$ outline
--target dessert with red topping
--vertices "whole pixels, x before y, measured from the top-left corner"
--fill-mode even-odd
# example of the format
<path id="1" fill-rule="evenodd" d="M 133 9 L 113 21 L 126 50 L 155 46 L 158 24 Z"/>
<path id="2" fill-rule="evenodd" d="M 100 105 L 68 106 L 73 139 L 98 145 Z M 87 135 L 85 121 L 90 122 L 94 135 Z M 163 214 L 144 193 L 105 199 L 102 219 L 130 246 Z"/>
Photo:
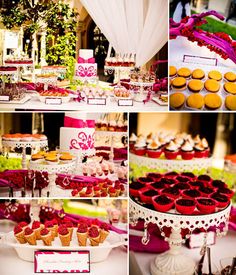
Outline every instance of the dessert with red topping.
<path id="1" fill-rule="evenodd" d="M 109 230 L 110 228 L 108 224 L 106 223 L 102 223 L 100 227 L 100 243 L 103 243 L 108 236 L 109 234 Z"/>
<path id="2" fill-rule="evenodd" d="M 137 197 L 139 196 L 139 192 L 137 192 L 146 186 L 146 185 L 142 183 L 138 182 L 132 182 L 129 186 L 129 191 L 132 196 Z"/>
<path id="3" fill-rule="evenodd" d="M 89 228 L 88 233 L 89 238 L 91 246 L 99 246 L 100 240 L 100 236 L 98 228 L 95 226 L 93 226 Z"/>
<path id="4" fill-rule="evenodd" d="M 27 227 L 28 227 L 28 223 L 27 223 L 23 221 L 18 224 L 23 230 Z"/>
<path id="5" fill-rule="evenodd" d="M 70 246 L 70 233 L 67 227 L 63 225 L 60 225 L 58 229 L 58 233 L 62 246 Z"/>
<path id="6" fill-rule="evenodd" d="M 37 241 L 38 240 L 42 239 L 41 238 L 40 232 L 44 227 L 45 226 L 38 221 L 34 221 L 32 224 L 32 228 L 35 233 Z"/>
<path id="7" fill-rule="evenodd" d="M 44 245 L 49 246 L 53 245 L 52 244 L 52 240 L 51 231 L 50 231 L 46 228 L 45 228 L 41 230 L 40 233 L 41 238 L 44 244 Z"/>
<path id="8" fill-rule="evenodd" d="M 46 228 L 51 232 L 52 240 L 54 240 L 57 234 L 56 230 L 55 229 L 54 225 L 52 221 L 46 221 L 44 225 L 45 225 L 45 229 Z"/>
<path id="9" fill-rule="evenodd" d="M 115 188 L 114 187 L 110 187 L 108 190 L 108 192 L 111 198 L 112 197 L 116 197 L 116 195 L 117 193 Z"/>
<path id="10" fill-rule="evenodd" d="M 159 195 L 158 191 L 154 190 L 156 189 L 145 188 L 139 191 L 139 196 L 142 202 L 146 203 L 147 204 L 152 204 L 152 197 Z"/>
<path id="11" fill-rule="evenodd" d="M 177 201 L 176 199 L 175 206 L 177 211 L 182 214 L 192 214 L 194 211 L 196 204 L 194 200 L 192 199 L 178 199 Z"/>
<path id="12" fill-rule="evenodd" d="M 24 235 L 24 231 L 20 225 L 19 224 L 15 226 L 14 229 L 14 235 L 17 240 L 20 244 L 25 244 L 27 242 Z"/>
<path id="13" fill-rule="evenodd" d="M 174 200 L 164 195 L 159 195 L 157 196 L 152 198 L 153 205 L 156 210 L 162 212 L 166 212 L 170 210 L 173 206 L 174 204 Z"/>
<path id="14" fill-rule="evenodd" d="M 208 214 L 213 213 L 215 212 L 216 204 L 215 200 L 214 200 L 210 198 L 198 198 L 197 201 L 197 207 L 199 211 L 203 214 Z"/>
<path id="15" fill-rule="evenodd" d="M 72 240 L 73 230 L 74 227 L 72 222 L 70 221 L 69 221 L 64 224 L 67 228 L 70 234 L 70 240 Z"/>
<path id="16" fill-rule="evenodd" d="M 85 223 L 80 223 L 78 226 L 77 230 L 76 234 L 77 232 L 77 239 L 80 246 L 86 246 L 87 242 L 88 234 L 88 225 Z"/>
<path id="17" fill-rule="evenodd" d="M 36 236 L 34 231 L 29 227 L 26 227 L 24 231 L 25 238 L 27 242 L 31 245 L 35 245 L 37 244 L 36 240 Z"/>
<path id="18" fill-rule="evenodd" d="M 162 194 L 164 194 L 171 198 L 176 199 L 180 196 L 180 192 L 178 188 L 174 187 L 169 187 L 167 188 L 166 188 L 162 190 Z"/>

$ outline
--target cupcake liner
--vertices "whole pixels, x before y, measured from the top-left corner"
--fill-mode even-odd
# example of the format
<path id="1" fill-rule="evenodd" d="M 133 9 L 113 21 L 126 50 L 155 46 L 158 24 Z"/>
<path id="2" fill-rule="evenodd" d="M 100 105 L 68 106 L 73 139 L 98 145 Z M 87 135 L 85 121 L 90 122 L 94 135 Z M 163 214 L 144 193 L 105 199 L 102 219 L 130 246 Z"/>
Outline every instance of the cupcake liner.
<path id="1" fill-rule="evenodd" d="M 183 151 L 181 151 L 181 156 L 183 160 L 189 160 L 193 159 L 195 154 L 194 155 L 194 151 L 189 152 Z"/>
<path id="2" fill-rule="evenodd" d="M 194 156 L 196 158 L 204 158 L 205 156 L 205 150 L 201 151 L 196 151 L 195 149 Z"/>
<path id="3" fill-rule="evenodd" d="M 148 150 L 147 148 L 146 152 L 148 157 L 153 158 L 159 158 L 161 155 L 162 154 L 162 150 L 158 149 L 160 150 Z"/>
<path id="4" fill-rule="evenodd" d="M 193 200 L 195 199 L 188 199 L 194 202 L 194 205 L 192 206 L 187 206 L 178 204 L 179 201 L 183 199 L 178 199 L 180 200 L 176 200 L 175 205 L 177 211 L 182 214 L 188 215 L 193 213 L 195 209 L 196 205 L 195 201 Z"/>
<path id="5" fill-rule="evenodd" d="M 197 201 L 197 209 L 203 214 L 208 214 L 213 213 L 215 212 L 216 204 L 215 200 L 211 199 L 208 199 L 214 202 L 214 205 L 205 205 L 199 202 L 200 199 L 207 199 L 205 198 L 198 198 Z"/>
<path id="6" fill-rule="evenodd" d="M 147 204 L 152 204 L 152 197 L 154 196 L 146 196 L 144 193 L 147 191 L 151 190 L 155 190 L 158 194 L 154 195 L 156 196 L 160 194 L 159 193 L 156 189 L 152 188 L 151 189 L 146 187 L 145 187 L 139 191 L 139 196 L 142 202 L 146 203 Z"/>
<path id="7" fill-rule="evenodd" d="M 134 148 L 134 151 L 136 155 L 140 156 L 144 156 L 146 152 L 146 151 L 145 147 L 144 149 L 140 149 Z"/>
<path id="8" fill-rule="evenodd" d="M 179 153 L 179 151 L 172 152 L 168 151 L 165 150 L 164 152 L 166 159 L 170 159 L 171 160 L 176 159 Z"/>
<path id="9" fill-rule="evenodd" d="M 171 202 L 167 204 L 163 205 L 157 203 L 155 200 L 158 196 L 154 196 L 152 199 L 152 203 L 154 207 L 157 211 L 163 212 L 167 212 L 168 211 L 172 208 L 174 204 L 174 200 L 172 199 L 171 198 Z"/>

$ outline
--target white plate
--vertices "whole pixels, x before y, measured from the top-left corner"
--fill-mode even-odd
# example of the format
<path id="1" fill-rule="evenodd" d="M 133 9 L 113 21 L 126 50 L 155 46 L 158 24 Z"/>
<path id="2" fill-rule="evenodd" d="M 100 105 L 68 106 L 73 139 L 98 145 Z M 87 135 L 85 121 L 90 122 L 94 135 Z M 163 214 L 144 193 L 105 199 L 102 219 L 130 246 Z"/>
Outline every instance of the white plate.
<path id="1" fill-rule="evenodd" d="M 40 96 L 38 93 L 37 98 L 43 103 L 45 103 L 47 97 L 48 98 L 58 98 L 62 100 L 62 103 L 67 103 L 71 100 L 69 99 L 76 98 L 76 95 L 69 94 L 69 95 L 64 97 L 56 96 Z"/>
<path id="2" fill-rule="evenodd" d="M 162 106 L 167 106 L 168 105 L 168 101 L 166 102 L 164 102 L 157 97 L 153 97 L 152 100 L 158 104 Z"/>
<path id="3" fill-rule="evenodd" d="M 29 245 L 28 243 L 24 244 L 19 244 L 16 240 L 14 236 L 14 232 L 12 231 L 4 236 L 2 240 L 3 244 L 14 248 L 21 259 L 27 261 L 34 262 L 34 252 L 39 250 L 68 251 L 74 251 L 89 250 L 90 252 L 91 263 L 105 261 L 112 249 L 119 246 L 126 245 L 126 243 L 122 235 L 111 231 L 107 238 L 103 243 L 98 246 L 90 246 L 88 239 L 87 246 L 82 247 L 78 245 L 76 233 L 76 229 L 74 229 L 71 244 L 69 247 L 65 247 L 61 246 L 61 243 L 59 237 L 56 237 L 54 241 L 52 242 L 52 246 L 45 246 L 41 240 L 37 241 L 38 246 Z"/>

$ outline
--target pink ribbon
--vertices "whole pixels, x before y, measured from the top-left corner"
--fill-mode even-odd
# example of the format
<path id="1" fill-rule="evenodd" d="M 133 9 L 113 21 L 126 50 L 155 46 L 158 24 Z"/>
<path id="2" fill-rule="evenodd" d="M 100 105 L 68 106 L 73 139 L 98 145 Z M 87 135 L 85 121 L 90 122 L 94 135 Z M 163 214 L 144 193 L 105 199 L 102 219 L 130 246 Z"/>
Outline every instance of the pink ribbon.
<path id="1" fill-rule="evenodd" d="M 79 128 L 83 128 L 87 127 L 90 128 L 94 128 L 95 126 L 95 121 L 93 120 L 87 120 L 85 121 L 81 119 L 72 118 L 72 117 L 65 116 L 64 119 L 64 127 Z"/>
<path id="2" fill-rule="evenodd" d="M 90 63 L 94 64 L 95 62 L 95 58 L 83 59 L 85 58 L 79 57 L 78 59 L 78 63 Z"/>

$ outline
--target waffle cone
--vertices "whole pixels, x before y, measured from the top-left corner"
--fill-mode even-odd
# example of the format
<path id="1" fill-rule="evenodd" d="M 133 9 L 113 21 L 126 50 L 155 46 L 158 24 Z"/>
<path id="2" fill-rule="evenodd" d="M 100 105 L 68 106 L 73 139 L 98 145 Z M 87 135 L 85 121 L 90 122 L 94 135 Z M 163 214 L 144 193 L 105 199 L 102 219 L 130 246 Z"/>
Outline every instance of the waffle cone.
<path id="1" fill-rule="evenodd" d="M 85 233 L 78 233 L 77 231 L 77 237 L 79 245 L 80 246 L 86 246 L 87 242 L 88 233 L 87 232 Z"/>
<path id="2" fill-rule="evenodd" d="M 112 197 L 117 197 L 116 191 L 115 193 L 109 193 L 109 196 Z"/>
<path id="3" fill-rule="evenodd" d="M 122 190 L 118 189 L 116 191 L 116 197 L 120 196 L 121 195 L 121 191 Z"/>
<path id="4" fill-rule="evenodd" d="M 55 237 L 58 237 L 58 225 L 57 224 L 53 226 L 54 234 L 55 232 Z"/>
<path id="5" fill-rule="evenodd" d="M 60 235 L 59 233 L 59 237 L 61 241 L 62 246 L 70 246 L 70 233 L 69 233 L 65 235 Z"/>
<path id="6" fill-rule="evenodd" d="M 52 244 L 52 240 L 51 233 L 44 236 L 41 236 L 41 238 L 45 246 L 51 246 Z"/>
<path id="7" fill-rule="evenodd" d="M 73 231 L 73 227 L 69 228 L 67 228 L 69 232 L 70 236 L 70 240 L 72 240 Z"/>
<path id="8" fill-rule="evenodd" d="M 100 234 L 98 237 L 94 238 L 89 238 L 90 240 L 91 246 L 99 246 L 100 240 Z"/>
<path id="9" fill-rule="evenodd" d="M 36 245 L 37 244 L 36 240 L 36 236 L 34 232 L 33 233 L 29 235 L 25 235 L 25 238 L 30 245 Z"/>
<path id="10" fill-rule="evenodd" d="M 100 232 L 100 243 L 103 243 L 109 234 L 109 232 L 105 230 L 102 229 Z"/>
<path id="11" fill-rule="evenodd" d="M 36 238 L 36 240 L 41 240 L 41 236 L 40 232 L 42 228 L 40 227 L 38 228 L 33 230 L 35 234 Z"/>
<path id="12" fill-rule="evenodd" d="M 25 244 L 27 242 L 24 235 L 24 231 L 23 230 L 17 234 L 15 234 L 15 237 L 20 244 Z"/>
<path id="13" fill-rule="evenodd" d="M 56 233 L 53 227 L 49 227 L 51 228 L 47 228 L 51 233 L 51 237 L 54 242 L 55 236 L 56 238 Z"/>

